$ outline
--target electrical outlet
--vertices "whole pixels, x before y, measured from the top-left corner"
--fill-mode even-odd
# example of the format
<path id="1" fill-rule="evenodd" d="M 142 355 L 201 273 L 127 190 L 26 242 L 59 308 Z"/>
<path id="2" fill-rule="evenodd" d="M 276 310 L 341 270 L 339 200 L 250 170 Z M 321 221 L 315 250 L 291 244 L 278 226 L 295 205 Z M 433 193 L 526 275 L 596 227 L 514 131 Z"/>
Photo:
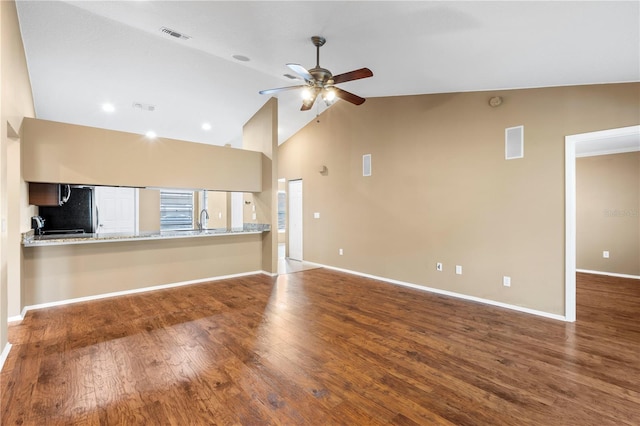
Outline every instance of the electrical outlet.
<path id="1" fill-rule="evenodd" d="M 460 265 L 456 265 L 455 269 L 455 273 L 458 275 L 461 275 L 462 273 L 462 266 Z"/>
<path id="2" fill-rule="evenodd" d="M 602 255 L 604 259 L 605 258 L 609 258 L 610 257 L 609 255 L 609 251 L 603 251 Z"/>
<path id="3" fill-rule="evenodd" d="M 511 285 L 511 278 L 508 276 L 503 276 L 503 286 L 508 287 L 512 286 Z"/>
<path id="4" fill-rule="evenodd" d="M 436 265 L 436 270 L 439 271 L 443 271 L 443 264 L 438 262 Z"/>
<path id="5" fill-rule="evenodd" d="M 319 219 L 320 217 L 320 213 L 318 212 L 314 212 L 314 217 L 315 219 Z"/>
<path id="6" fill-rule="evenodd" d="M 339 250 L 339 255 L 343 256 L 341 255 L 343 255 L 343 250 L 341 247 Z"/>

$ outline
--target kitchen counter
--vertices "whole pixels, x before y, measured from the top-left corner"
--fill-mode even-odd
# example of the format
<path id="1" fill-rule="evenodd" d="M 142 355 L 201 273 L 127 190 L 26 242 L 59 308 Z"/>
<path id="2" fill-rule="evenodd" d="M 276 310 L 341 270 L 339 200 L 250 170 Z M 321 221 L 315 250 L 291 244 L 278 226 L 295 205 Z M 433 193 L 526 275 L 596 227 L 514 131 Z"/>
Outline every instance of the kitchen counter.
<path id="1" fill-rule="evenodd" d="M 270 231 L 270 224 L 245 224 L 242 229 L 233 229 L 219 228 L 199 230 L 195 229 L 191 230 L 181 230 L 159 231 L 132 233 L 104 233 L 82 234 L 50 235 L 34 235 L 32 230 L 23 234 L 23 238 L 22 243 L 24 247 L 36 247 L 81 244 L 106 243 L 112 242 L 131 241 L 157 240 L 191 238 L 198 238 L 222 236 L 259 234 Z"/>

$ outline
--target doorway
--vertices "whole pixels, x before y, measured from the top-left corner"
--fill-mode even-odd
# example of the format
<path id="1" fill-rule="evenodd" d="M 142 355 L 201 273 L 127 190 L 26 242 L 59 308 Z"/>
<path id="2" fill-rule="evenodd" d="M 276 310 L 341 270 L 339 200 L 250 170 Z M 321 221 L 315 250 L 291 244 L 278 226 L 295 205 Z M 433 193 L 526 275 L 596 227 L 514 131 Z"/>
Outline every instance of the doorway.
<path id="1" fill-rule="evenodd" d="M 111 187 L 97 186 L 95 189 L 95 198 L 97 225 L 96 232 L 105 233 L 118 233 L 123 232 L 130 233 L 134 233 L 138 231 L 138 202 L 137 189 L 124 187 Z"/>
<path id="2" fill-rule="evenodd" d="M 576 155 L 578 150 L 588 145 L 594 149 L 601 149 L 603 153 L 612 151 L 613 147 L 619 144 L 623 146 L 637 146 L 640 142 L 640 125 L 627 127 L 565 136 L 565 320 L 571 322 L 576 321 L 576 207 Z M 617 149 L 626 149 L 621 147 Z"/>
<path id="3" fill-rule="evenodd" d="M 289 259 L 303 261 L 303 184 L 302 180 L 289 181 L 288 190 L 289 211 L 288 222 L 288 231 Z"/>

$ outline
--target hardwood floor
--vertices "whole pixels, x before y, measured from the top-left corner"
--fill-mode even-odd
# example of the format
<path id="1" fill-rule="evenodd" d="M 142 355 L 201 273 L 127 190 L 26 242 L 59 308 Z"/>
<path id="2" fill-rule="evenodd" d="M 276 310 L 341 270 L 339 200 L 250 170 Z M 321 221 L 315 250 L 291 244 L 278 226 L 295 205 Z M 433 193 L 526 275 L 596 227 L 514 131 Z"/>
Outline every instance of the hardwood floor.
<path id="1" fill-rule="evenodd" d="M 570 324 L 396 286 L 323 269 L 316 269 L 277 277 L 254 276 L 39 310 L 29 312 L 22 323 L 10 326 L 11 351 L 0 377 L 1 425 L 101 424 L 194 425 L 216 424 L 351 425 L 636 425 L 640 424 L 640 281 L 578 274 L 578 322 Z"/>

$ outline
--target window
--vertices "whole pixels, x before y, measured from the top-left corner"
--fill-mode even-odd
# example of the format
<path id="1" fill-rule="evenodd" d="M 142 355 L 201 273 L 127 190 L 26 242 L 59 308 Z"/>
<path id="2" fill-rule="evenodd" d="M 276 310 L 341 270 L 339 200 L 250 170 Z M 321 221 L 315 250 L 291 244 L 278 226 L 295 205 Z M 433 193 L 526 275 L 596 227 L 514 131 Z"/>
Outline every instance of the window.
<path id="1" fill-rule="evenodd" d="M 194 194 L 193 191 L 179 191 L 161 191 L 160 196 L 160 230 L 193 229 Z"/>
<path id="2" fill-rule="evenodd" d="M 286 193 L 283 191 L 278 191 L 278 231 L 284 231 L 286 228 L 285 224 L 286 206 Z"/>

